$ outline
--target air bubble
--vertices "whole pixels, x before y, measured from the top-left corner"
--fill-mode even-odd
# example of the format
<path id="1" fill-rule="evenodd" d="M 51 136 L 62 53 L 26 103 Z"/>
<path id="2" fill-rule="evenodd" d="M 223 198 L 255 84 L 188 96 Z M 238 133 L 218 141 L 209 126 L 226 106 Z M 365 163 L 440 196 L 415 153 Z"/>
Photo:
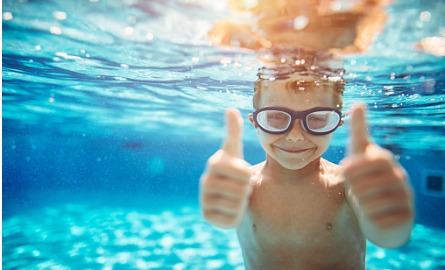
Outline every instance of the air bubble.
<path id="1" fill-rule="evenodd" d="M 54 12 L 53 13 L 53 17 L 58 20 L 63 20 L 67 19 L 67 14 L 64 12 L 60 11 L 56 11 Z"/>
<path id="2" fill-rule="evenodd" d="M 56 26 L 52 26 L 51 28 L 50 26 L 50 33 L 57 35 L 61 35 L 62 33 L 62 29 L 60 27 Z"/>
<path id="3" fill-rule="evenodd" d="M 13 18 L 13 14 L 10 12 L 7 12 L 3 13 L 3 19 L 6 21 L 12 20 Z"/>
<path id="4" fill-rule="evenodd" d="M 131 27 L 126 27 L 124 30 L 125 34 L 129 36 L 133 34 L 134 33 L 134 29 Z"/>
<path id="5" fill-rule="evenodd" d="M 296 30 L 301 30 L 305 28 L 309 23 L 309 19 L 305 16 L 303 15 L 296 17 L 293 21 L 293 28 Z"/>
<path id="6" fill-rule="evenodd" d="M 419 17 L 420 21 L 425 22 L 430 22 L 431 18 L 431 13 L 427 11 L 422 11 L 424 12 L 421 12 Z"/>

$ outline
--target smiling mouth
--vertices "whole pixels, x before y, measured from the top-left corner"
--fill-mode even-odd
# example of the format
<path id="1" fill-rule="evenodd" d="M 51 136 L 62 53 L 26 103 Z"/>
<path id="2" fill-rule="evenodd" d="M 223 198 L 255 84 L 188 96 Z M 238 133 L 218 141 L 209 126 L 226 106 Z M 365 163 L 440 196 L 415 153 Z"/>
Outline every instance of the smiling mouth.
<path id="1" fill-rule="evenodd" d="M 309 151 L 313 149 L 312 148 L 304 149 L 286 149 L 278 147 L 281 150 L 288 153 L 299 154 L 309 152 Z"/>

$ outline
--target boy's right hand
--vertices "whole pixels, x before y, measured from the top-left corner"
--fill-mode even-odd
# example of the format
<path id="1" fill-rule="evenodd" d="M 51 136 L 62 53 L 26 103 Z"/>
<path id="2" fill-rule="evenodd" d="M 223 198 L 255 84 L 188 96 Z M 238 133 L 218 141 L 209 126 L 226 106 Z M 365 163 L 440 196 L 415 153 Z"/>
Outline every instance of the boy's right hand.
<path id="1" fill-rule="evenodd" d="M 201 178 L 200 193 L 200 198 L 201 206 L 205 219 L 212 224 L 218 227 L 225 228 L 234 228 L 241 220 L 247 207 L 252 188 L 250 181 L 251 176 L 250 165 L 243 159 L 242 138 L 242 129 L 243 121 L 239 112 L 235 109 L 228 109 L 226 113 L 227 136 L 222 148 L 209 158 L 206 170 Z"/>

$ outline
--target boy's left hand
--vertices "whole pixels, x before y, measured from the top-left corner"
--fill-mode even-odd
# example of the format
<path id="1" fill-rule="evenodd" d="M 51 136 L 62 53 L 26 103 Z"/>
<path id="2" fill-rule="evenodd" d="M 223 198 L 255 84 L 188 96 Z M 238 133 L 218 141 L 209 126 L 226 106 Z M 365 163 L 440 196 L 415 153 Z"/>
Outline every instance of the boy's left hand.
<path id="1" fill-rule="evenodd" d="M 348 199 L 351 200 L 354 206 L 365 219 L 367 221 L 381 229 L 397 227 L 413 219 L 413 215 L 412 196 L 405 171 L 394 158 L 391 152 L 378 146 L 372 142 L 368 135 L 365 113 L 365 106 L 359 105 L 353 109 L 351 117 L 351 136 L 348 157 L 342 161 L 344 165 L 342 170 Z"/>

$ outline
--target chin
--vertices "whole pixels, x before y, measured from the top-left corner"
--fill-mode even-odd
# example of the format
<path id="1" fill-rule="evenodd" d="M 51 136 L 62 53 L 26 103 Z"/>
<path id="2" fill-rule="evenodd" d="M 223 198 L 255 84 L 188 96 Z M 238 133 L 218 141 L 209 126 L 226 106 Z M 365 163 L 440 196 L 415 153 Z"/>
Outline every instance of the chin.
<path id="1" fill-rule="evenodd" d="M 298 170 L 303 168 L 307 166 L 313 160 L 301 160 L 299 161 L 278 161 L 279 164 L 283 167 L 289 170 Z"/>
<path id="2" fill-rule="evenodd" d="M 285 168 L 291 170 L 298 170 L 304 168 L 318 157 L 318 153 L 317 148 L 313 148 L 313 149 L 306 153 L 291 153 L 283 151 L 278 148 L 272 148 L 273 157 L 275 161 Z"/>

